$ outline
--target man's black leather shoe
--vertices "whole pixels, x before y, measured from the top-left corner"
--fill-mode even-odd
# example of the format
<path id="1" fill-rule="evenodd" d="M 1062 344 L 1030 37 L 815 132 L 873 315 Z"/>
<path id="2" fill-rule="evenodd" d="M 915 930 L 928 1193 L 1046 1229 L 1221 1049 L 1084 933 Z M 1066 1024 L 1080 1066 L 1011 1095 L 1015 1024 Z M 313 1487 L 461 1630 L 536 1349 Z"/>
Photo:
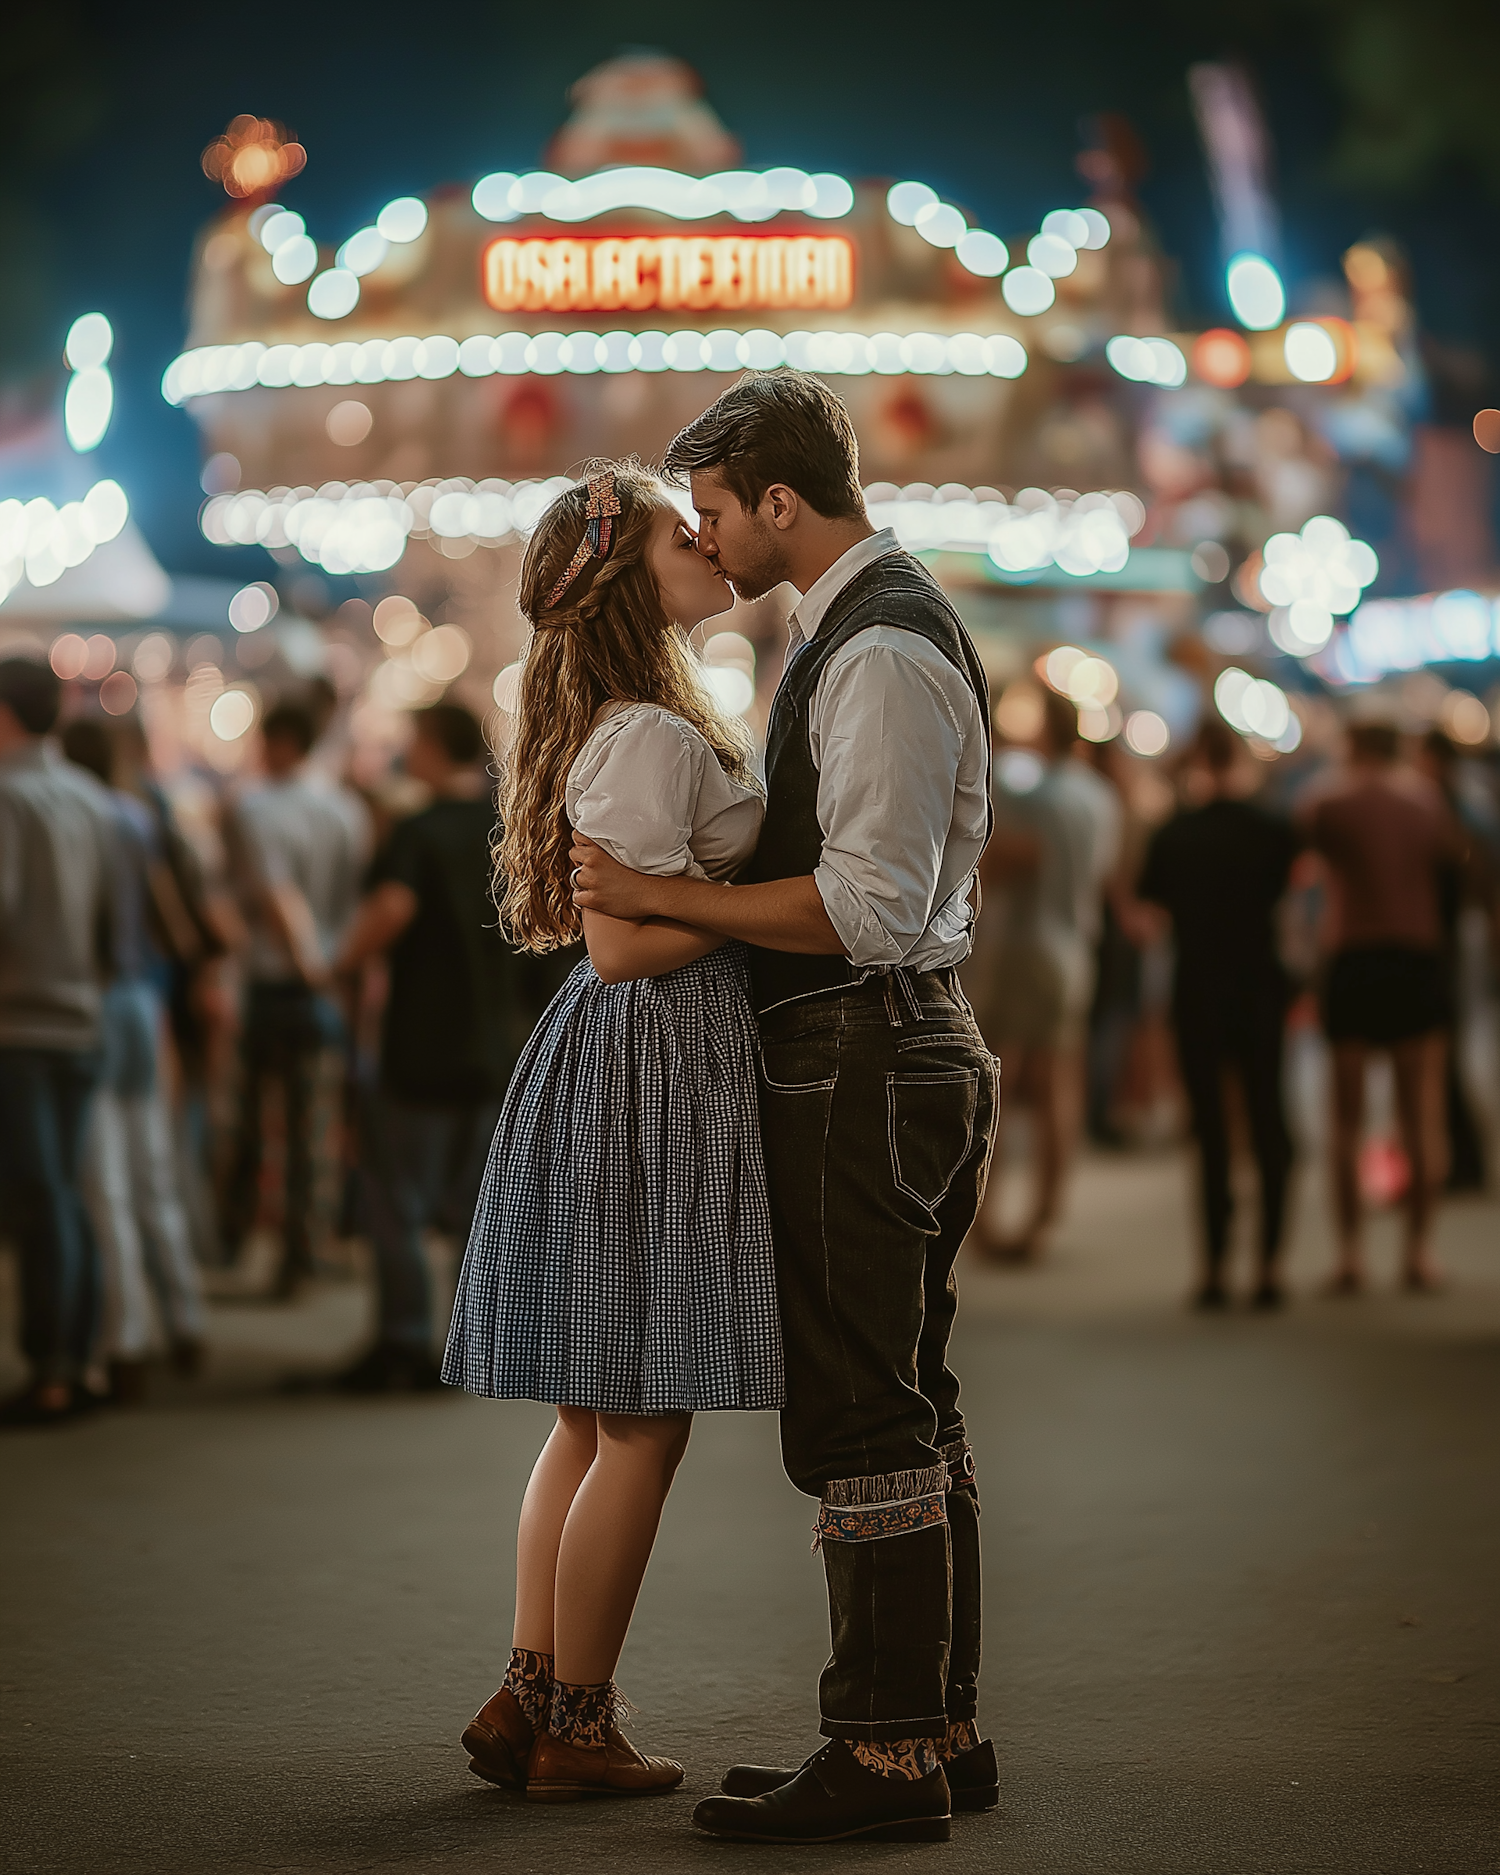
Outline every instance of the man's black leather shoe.
<path id="1" fill-rule="evenodd" d="M 973 1749 L 945 1762 L 943 1767 L 947 1778 L 953 1812 L 987 1811 L 996 1807 L 999 1799 L 998 1770 L 993 1743 L 986 1739 Z M 721 1790 L 731 1797 L 750 1798 L 764 1795 L 787 1784 L 799 1774 L 797 1769 L 737 1764 L 726 1773 L 721 1783 Z"/>
<path id="2" fill-rule="evenodd" d="M 832 1740 L 786 1782 L 756 1797 L 716 1796 L 700 1802 L 693 1813 L 696 1826 L 719 1837 L 801 1844 L 848 1840 L 913 1841 L 945 1841 L 951 1834 L 950 1792 L 942 1767 L 918 1780 L 882 1776 L 861 1766 L 844 1740 Z"/>

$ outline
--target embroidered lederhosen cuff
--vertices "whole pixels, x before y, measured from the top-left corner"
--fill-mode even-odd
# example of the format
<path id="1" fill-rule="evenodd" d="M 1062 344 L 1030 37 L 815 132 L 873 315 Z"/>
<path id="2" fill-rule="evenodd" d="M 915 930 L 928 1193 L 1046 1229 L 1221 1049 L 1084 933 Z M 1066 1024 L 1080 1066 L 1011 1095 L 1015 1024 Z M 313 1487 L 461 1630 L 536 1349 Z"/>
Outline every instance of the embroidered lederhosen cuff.
<path id="1" fill-rule="evenodd" d="M 940 1447 L 946 1473 L 946 1491 L 963 1491 L 973 1499 L 977 1513 L 979 1509 L 979 1500 L 975 1465 L 972 1449 L 964 1439 Z"/>
<path id="2" fill-rule="evenodd" d="M 929 1468 L 879 1476 L 831 1480 L 825 1484 L 812 1546 L 815 1551 L 825 1542 L 860 1543 L 895 1537 L 947 1522 L 945 1495 L 947 1468 L 943 1463 Z"/>

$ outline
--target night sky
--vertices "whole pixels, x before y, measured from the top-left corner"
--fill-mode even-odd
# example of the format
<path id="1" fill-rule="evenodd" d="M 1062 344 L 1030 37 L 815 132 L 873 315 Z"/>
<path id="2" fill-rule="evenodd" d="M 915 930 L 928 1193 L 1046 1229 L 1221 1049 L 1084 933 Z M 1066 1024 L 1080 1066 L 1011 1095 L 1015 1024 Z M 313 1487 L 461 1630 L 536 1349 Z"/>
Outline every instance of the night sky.
<path id="1" fill-rule="evenodd" d="M 0 415 L 10 428 L 63 385 L 58 354 L 69 319 L 97 306 L 116 324 L 117 415 L 97 460 L 129 488 L 136 517 L 168 569 L 225 574 L 243 569 L 196 532 L 198 450 L 191 418 L 160 400 L 159 374 L 181 345 L 187 262 L 194 233 L 225 199 L 199 168 L 200 151 L 241 110 L 281 119 L 310 152 L 307 170 L 279 193 L 320 240 L 342 240 L 393 196 L 537 163 L 578 75 L 626 46 L 650 44 L 688 59 L 751 165 L 923 179 L 1007 238 L 1084 193 L 1072 166 L 1090 113 L 1113 110 L 1129 117 L 1151 161 L 1140 195 L 1179 271 L 1176 311 L 1184 325 L 1224 319 L 1216 228 L 1183 73 L 1195 58 L 1241 56 L 1261 89 L 1275 145 L 1291 309 L 1336 275 L 1343 247 L 1371 231 L 1395 234 L 1413 256 L 1421 321 L 1469 386 L 1440 417 L 1465 421 L 1500 345 L 1500 205 L 1484 149 L 1419 150 L 1394 177 L 1351 176 L 1344 151 L 1352 113 L 1349 73 L 1369 75 L 1359 7 L 1323 6 L 995 5 L 706 8 L 473 4 L 399 5 L 359 0 L 347 6 L 59 6 L 31 9 L 0 47 L 0 226 L 7 282 L 0 314 Z M 1423 8 L 1461 53 L 1466 43 L 1464 0 Z M 1482 11 L 1478 31 L 1494 39 L 1493 13 Z M 1441 100 L 1443 73 L 1425 77 Z"/>

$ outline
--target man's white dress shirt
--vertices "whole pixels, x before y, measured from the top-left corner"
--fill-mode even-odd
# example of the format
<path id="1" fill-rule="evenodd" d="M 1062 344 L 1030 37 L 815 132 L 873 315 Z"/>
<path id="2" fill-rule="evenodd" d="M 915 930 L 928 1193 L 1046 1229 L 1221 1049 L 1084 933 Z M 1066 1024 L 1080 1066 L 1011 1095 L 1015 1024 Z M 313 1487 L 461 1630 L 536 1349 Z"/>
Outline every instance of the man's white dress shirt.
<path id="1" fill-rule="evenodd" d="M 923 635 L 878 624 L 856 633 L 829 662 L 813 695 L 809 717 L 811 755 L 819 776 L 817 815 L 825 840 L 814 879 L 830 920 L 855 966 L 934 970 L 964 961 L 972 946 L 974 876 L 986 836 L 988 728 L 968 677 Z M 898 547 L 888 528 L 850 547 L 807 591 L 789 616 L 788 664 L 814 638 L 835 597 L 863 570 Z"/>

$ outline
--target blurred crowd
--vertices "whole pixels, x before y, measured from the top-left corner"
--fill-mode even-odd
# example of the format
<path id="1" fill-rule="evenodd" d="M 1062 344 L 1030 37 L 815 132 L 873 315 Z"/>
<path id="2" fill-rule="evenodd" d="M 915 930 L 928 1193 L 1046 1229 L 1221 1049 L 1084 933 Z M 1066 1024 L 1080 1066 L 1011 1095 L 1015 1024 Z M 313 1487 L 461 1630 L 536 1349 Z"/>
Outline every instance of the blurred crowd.
<path id="1" fill-rule="evenodd" d="M 46 665 L 13 658 L 0 667 L 0 1229 L 19 1259 L 21 1342 L 31 1379 L 1 1410 L 9 1424 L 53 1423 L 103 1403 L 139 1401 L 156 1362 L 192 1375 L 203 1362 L 206 1286 L 290 1299 L 318 1272 L 333 1245 L 356 1236 L 369 1244 L 378 1305 L 369 1347 L 331 1382 L 360 1392 L 437 1386 L 429 1230 L 465 1234 L 505 1085 L 533 1024 L 575 958 L 527 959 L 503 943 L 489 890 L 494 809 L 489 750 L 476 717 L 452 702 L 414 712 L 406 754 L 388 790 L 355 791 L 318 758 L 330 711 L 319 689 L 279 701 L 261 720 L 259 773 L 183 809 L 153 774 L 146 740 L 133 717 L 61 717 L 61 684 Z"/>
<path id="2" fill-rule="evenodd" d="M 1431 1236 L 1440 1192 L 1484 1188 L 1498 1103 L 1492 1014 L 1500 943 L 1500 765 L 1435 729 L 1400 724 L 1393 700 L 1370 693 L 1337 732 L 1290 764 L 1209 716 L 1175 763 L 1134 762 L 1118 743 L 1081 742 L 1074 705 L 1043 685 L 1011 686 L 996 707 L 995 830 L 981 872 L 986 895 L 967 984 L 982 1025 L 1003 1066 L 1005 1130 L 977 1247 L 995 1262 L 1024 1263 L 1041 1257 L 1061 1211 L 1068 1164 L 1082 1135 L 1103 1147 L 1144 1146 L 1190 1134 L 1197 1148 L 1201 1263 L 1194 1299 L 1204 1309 L 1228 1306 L 1237 1167 L 1254 1163 L 1258 1183 L 1252 1304 L 1280 1307 L 1293 1163 L 1299 1152 L 1326 1151 L 1335 1230 L 1328 1289 L 1349 1296 L 1365 1287 L 1364 1216 L 1375 1205 L 1399 1204 L 1404 1215 L 1400 1283 L 1414 1293 L 1439 1287 Z"/>
<path id="3" fill-rule="evenodd" d="M 327 1383 L 359 1393 L 436 1387 L 432 1241 L 463 1240 L 507 1079 L 536 1020 L 578 955 L 524 958 L 502 940 L 490 892 L 495 800 L 490 752 L 476 717 L 453 702 L 413 711 L 405 754 L 388 777 L 356 789 L 344 775 L 326 685 L 289 692 L 262 717 L 254 776 L 165 787 L 134 716 L 63 715 L 63 686 L 44 663 L 0 661 L 0 1237 L 17 1255 L 25 1387 L 0 1407 L 5 1424 L 55 1424 L 107 1402 L 138 1402 L 164 1363 L 192 1376 L 205 1360 L 206 1291 L 288 1299 L 321 1274 L 352 1267 L 339 1246 L 367 1244 L 376 1306 L 366 1346 Z M 1363 1214 L 1377 1201 L 1405 1208 L 1401 1282 L 1414 1291 L 1438 1284 L 1431 1229 L 1442 1189 L 1483 1186 L 1497 1091 L 1471 1042 L 1488 1017 L 1500 920 L 1500 769 L 1434 731 L 1414 738 L 1374 710 L 1299 764 L 1269 762 L 1214 717 L 1175 762 L 1143 763 L 1116 743 L 1081 742 L 1076 707 L 1044 683 L 1022 681 L 996 700 L 995 821 L 967 990 L 1004 1071 L 1005 1131 L 974 1253 L 1004 1265 L 1041 1259 L 1064 1209 L 1069 1167 L 1084 1136 L 1101 1149 L 1148 1148 L 1191 1134 L 1198 1151 L 1202 1255 L 1193 1298 L 1206 1309 L 1228 1305 L 1237 1165 L 1254 1162 L 1259 1181 L 1250 1300 L 1277 1307 L 1296 1150 L 1327 1150 L 1336 1229 L 1326 1279 L 1342 1295 L 1364 1285 Z"/>

